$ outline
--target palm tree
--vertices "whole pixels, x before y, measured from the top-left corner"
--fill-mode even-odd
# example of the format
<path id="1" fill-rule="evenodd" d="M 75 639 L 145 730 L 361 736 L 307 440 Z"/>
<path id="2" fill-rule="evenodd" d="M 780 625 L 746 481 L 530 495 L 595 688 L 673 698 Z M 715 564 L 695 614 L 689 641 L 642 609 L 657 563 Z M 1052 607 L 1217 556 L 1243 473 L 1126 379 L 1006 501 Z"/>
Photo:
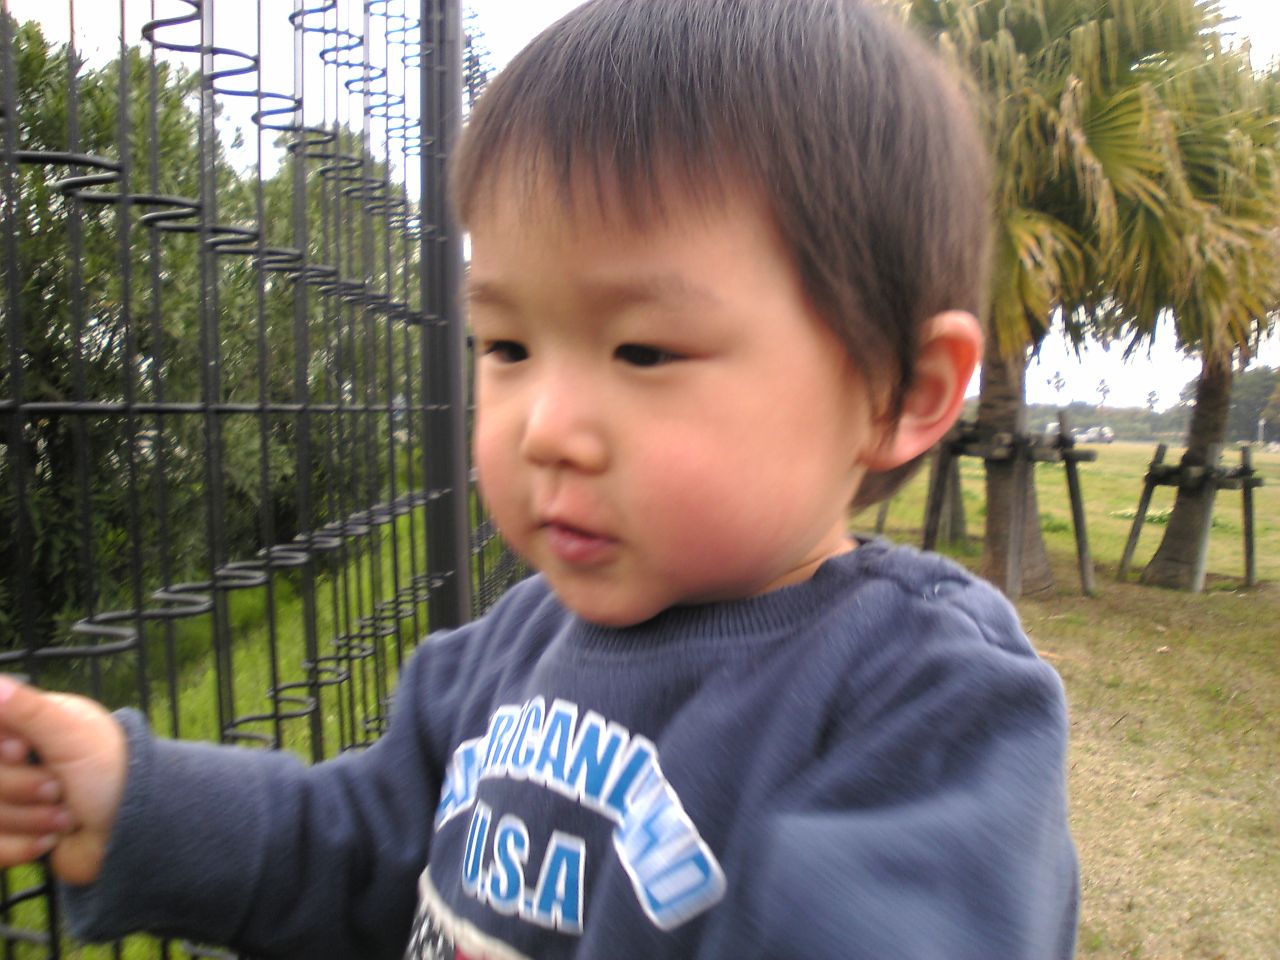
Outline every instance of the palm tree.
<path id="1" fill-rule="evenodd" d="M 904 15 L 970 78 L 995 161 L 995 254 L 988 340 L 984 356 L 978 422 L 983 433 L 1026 433 L 1025 378 L 1027 360 L 1059 315 L 1070 338 L 1078 344 L 1090 330 L 1111 336 L 1123 318 L 1121 303 L 1107 294 L 1107 281 L 1121 249 L 1119 205 L 1162 201 L 1161 179 L 1169 160 L 1167 145 L 1157 135 L 1163 108 L 1154 91 L 1153 77 L 1178 54 L 1199 44 L 1202 31 L 1218 22 L 1217 0 L 898 0 Z M 1012 545 L 1011 515 L 1019 497 L 1025 506 L 1021 565 L 1023 590 L 1036 593 L 1054 585 L 1039 527 L 1034 483 L 1019 483 L 1013 463 L 988 461 L 983 573 L 1002 583 Z"/>
<path id="2" fill-rule="evenodd" d="M 1157 320 L 1169 316 L 1180 348 L 1200 353 L 1202 362 L 1183 466 L 1211 466 L 1225 437 L 1236 358 L 1246 363 L 1252 348 L 1272 327 L 1272 313 L 1280 302 L 1280 155 L 1277 150 L 1276 77 L 1259 78 L 1252 71 L 1246 53 L 1222 50 L 1211 37 L 1203 50 L 1170 74 L 1161 96 L 1176 106 L 1171 134 L 1179 162 L 1166 189 L 1168 206 L 1152 210 L 1137 207 L 1123 211 L 1124 233 L 1144 238 L 1125 265 L 1118 295 L 1127 298 L 1136 321 L 1130 349 L 1154 335 Z M 1160 546 L 1141 577 L 1144 583 L 1187 589 L 1194 587 L 1198 548 L 1212 500 L 1208 485 L 1180 485 Z"/>

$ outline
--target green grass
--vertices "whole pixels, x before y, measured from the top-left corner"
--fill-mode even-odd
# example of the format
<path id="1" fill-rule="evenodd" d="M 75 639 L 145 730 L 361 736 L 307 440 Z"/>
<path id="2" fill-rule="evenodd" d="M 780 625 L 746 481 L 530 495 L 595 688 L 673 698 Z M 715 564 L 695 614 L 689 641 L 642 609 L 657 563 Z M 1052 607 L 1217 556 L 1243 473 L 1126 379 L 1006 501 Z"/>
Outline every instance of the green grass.
<path id="1" fill-rule="evenodd" d="M 1280 608 L 1280 455 L 1254 454 L 1267 485 L 1255 491 L 1258 587 L 1243 589 L 1241 494 L 1223 490 L 1217 499 L 1205 594 L 1193 595 L 1119 582 L 1114 578 L 1154 444 L 1098 446 L 1098 461 L 1082 465 L 1082 483 L 1099 595 L 1091 598 L 1080 595 L 1063 468 L 1039 466 L 1036 486 L 1058 589 L 1053 595 L 1017 602 L 1032 642 L 1064 677 L 1071 714 L 1070 778 L 1072 823 L 1081 858 L 1083 898 L 1078 957 L 1100 958 L 1275 960 L 1280 954 Z M 919 542 L 925 479 L 920 476 L 893 502 L 886 534 L 902 542 Z M 966 457 L 962 481 L 971 537 L 981 535 L 982 464 Z M 1138 572 L 1156 550 L 1165 527 L 1150 522 L 1144 526 L 1133 569 Z M 1173 488 L 1159 488 L 1151 510 L 1166 511 L 1173 505 Z M 981 547 L 972 543 L 956 557 L 976 567 Z M 874 513 L 858 518 L 859 528 L 874 523 Z"/>

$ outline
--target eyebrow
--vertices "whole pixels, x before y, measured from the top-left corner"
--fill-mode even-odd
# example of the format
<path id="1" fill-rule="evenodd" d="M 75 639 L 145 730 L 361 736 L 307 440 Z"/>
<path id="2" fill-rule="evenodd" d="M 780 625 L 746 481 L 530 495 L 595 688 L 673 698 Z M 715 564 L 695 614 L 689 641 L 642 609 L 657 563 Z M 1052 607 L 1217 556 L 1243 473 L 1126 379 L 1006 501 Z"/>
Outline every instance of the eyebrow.
<path id="1" fill-rule="evenodd" d="M 594 306 L 616 309 L 636 305 L 714 306 L 722 303 L 721 298 L 709 288 L 685 276 L 675 273 L 658 273 L 649 275 L 631 276 L 621 280 L 586 281 L 580 287 L 584 298 Z M 468 279 L 464 296 L 471 303 L 514 309 L 517 300 L 502 284 L 481 280 Z"/>

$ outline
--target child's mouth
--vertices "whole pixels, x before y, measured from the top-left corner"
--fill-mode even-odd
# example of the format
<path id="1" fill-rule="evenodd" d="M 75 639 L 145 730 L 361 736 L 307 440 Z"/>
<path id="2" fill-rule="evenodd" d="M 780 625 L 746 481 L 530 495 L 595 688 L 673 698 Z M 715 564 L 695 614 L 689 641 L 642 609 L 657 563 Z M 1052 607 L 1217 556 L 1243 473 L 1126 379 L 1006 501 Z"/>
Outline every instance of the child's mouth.
<path id="1" fill-rule="evenodd" d="M 569 525 L 558 521 L 547 521 L 542 526 L 548 547 L 555 558 L 562 563 L 575 566 L 581 566 L 597 564 L 607 559 L 617 542 L 613 538 Z"/>

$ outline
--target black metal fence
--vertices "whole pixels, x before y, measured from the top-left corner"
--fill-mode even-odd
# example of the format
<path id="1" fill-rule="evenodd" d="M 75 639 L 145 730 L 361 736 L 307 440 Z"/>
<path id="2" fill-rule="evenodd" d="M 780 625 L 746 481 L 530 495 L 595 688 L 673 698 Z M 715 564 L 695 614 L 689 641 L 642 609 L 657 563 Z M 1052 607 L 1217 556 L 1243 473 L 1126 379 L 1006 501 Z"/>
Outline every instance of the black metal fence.
<path id="1" fill-rule="evenodd" d="M 457 0 L 301 0 L 292 3 L 194 0 L 73 1 L 36 24 L 5 13 L 0 24 L 0 271 L 0 669 L 146 711 L 161 734 L 295 750 L 314 760 L 368 744 L 382 732 L 395 671 L 410 647 L 431 628 L 457 623 L 495 596 L 517 570 L 497 548 L 467 484 L 464 348 L 455 298 L 463 251 L 442 197 L 444 164 L 481 59 L 465 42 Z M 56 911 L 45 870 L 0 873 L 0 943 L 5 957 L 60 957 Z M 206 956 L 199 948 L 144 940 L 109 948 L 113 956 Z"/>

